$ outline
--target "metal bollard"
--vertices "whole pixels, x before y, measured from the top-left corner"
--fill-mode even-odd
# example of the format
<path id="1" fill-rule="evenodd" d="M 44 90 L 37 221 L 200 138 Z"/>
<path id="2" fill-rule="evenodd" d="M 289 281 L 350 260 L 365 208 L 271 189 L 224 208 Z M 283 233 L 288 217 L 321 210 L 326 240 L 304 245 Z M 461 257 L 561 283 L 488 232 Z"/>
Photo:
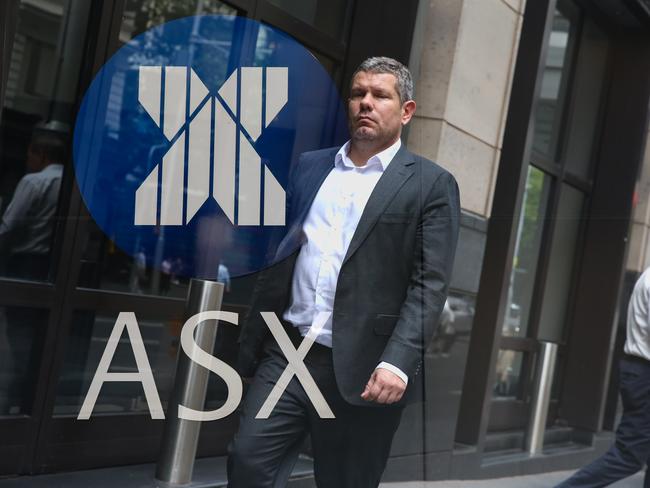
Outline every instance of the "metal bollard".
<path id="1" fill-rule="evenodd" d="M 531 403 L 531 414 L 527 430 L 525 448 L 528 453 L 532 456 L 542 453 L 545 429 L 551 395 L 552 384 L 554 375 L 558 346 L 556 343 L 546 342 L 540 342 L 540 352 L 535 380 L 533 397 Z"/>
<path id="2" fill-rule="evenodd" d="M 201 422 L 178 418 L 178 404 L 198 410 L 203 410 L 208 385 L 209 371 L 190 360 L 179 348 L 179 354 L 174 386 L 169 403 L 160 455 L 156 468 L 155 479 L 174 485 L 187 484 L 191 482 Z M 186 307 L 186 319 L 200 312 L 220 309 L 222 303 L 224 287 L 222 283 L 204 280 L 192 279 L 190 285 Z M 213 350 L 217 332 L 215 324 L 208 321 L 198 325 L 195 334 L 195 342 L 202 349 L 209 352 Z"/>

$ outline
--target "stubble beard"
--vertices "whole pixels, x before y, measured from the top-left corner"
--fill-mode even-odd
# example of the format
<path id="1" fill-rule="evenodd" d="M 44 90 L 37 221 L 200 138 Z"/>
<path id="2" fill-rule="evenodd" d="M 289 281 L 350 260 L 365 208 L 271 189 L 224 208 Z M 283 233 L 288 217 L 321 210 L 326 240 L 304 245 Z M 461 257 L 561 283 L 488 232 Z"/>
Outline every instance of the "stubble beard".
<path id="1" fill-rule="evenodd" d="M 359 142 L 371 142 L 377 140 L 379 135 L 376 131 L 373 131 L 366 127 L 359 127 L 355 129 L 357 130 L 352 131 L 352 139 Z"/>

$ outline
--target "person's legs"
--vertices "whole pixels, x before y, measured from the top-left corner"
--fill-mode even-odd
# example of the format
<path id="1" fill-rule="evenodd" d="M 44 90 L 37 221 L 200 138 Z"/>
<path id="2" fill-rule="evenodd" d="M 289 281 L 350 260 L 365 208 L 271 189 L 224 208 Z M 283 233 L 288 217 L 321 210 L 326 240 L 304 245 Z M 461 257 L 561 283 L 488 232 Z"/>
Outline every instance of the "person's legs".
<path id="1" fill-rule="evenodd" d="M 302 389 L 297 380 L 293 378 L 269 417 L 265 419 L 255 419 L 256 416 L 287 364 L 286 360 L 277 346 L 268 343 L 265 350 L 267 355 L 260 364 L 242 405 L 239 429 L 228 448 L 228 488 L 240 488 L 285 487 L 300 450 L 307 429 L 307 421 Z"/>
<path id="2" fill-rule="evenodd" d="M 650 363 L 634 362 L 623 359 L 620 364 L 620 385 L 623 407 L 623 414 L 616 432 L 616 439 L 614 445 L 602 456 L 576 473 L 572 477 L 560 484 L 557 488 L 592 488 L 603 487 L 638 472 L 644 465 L 650 457 Z M 650 488 L 649 482 L 646 475 L 645 487 Z"/>
<path id="3" fill-rule="evenodd" d="M 631 453 L 620 449 L 618 445 L 614 444 L 605 454 L 588 465 L 581 469 L 570 478 L 556 487 L 559 488 L 596 488 L 605 487 L 616 481 L 627 477 L 639 471 L 641 467 L 638 462 Z"/>
<path id="4" fill-rule="evenodd" d="M 294 377 L 268 419 L 254 419 L 288 362 L 274 341 L 268 341 L 265 347 L 266 356 L 256 371 L 255 378 L 244 400 L 239 430 L 229 447 L 228 470 L 229 488 L 276 488 L 285 487 L 307 430 L 311 433 L 316 483 L 319 488 L 376 488 L 386 465 L 393 437 L 401 419 L 402 407 L 355 407 L 347 403 L 339 393 L 333 369 L 331 349 L 314 343 L 304 361 L 313 379 L 335 415 L 335 419 L 321 419 L 299 381 Z M 294 336 L 290 336 L 296 348 L 302 339 Z"/>
<path id="5" fill-rule="evenodd" d="M 327 371 L 315 369 L 314 376 L 321 378 L 319 384 L 335 415 L 335 419 L 321 419 L 312 407 L 309 410 L 309 420 L 314 462 L 315 478 L 318 488 L 377 488 L 389 455 L 393 437 L 399 425 L 403 408 L 383 406 L 371 407 L 359 407 L 348 404 L 339 393 L 332 370 L 329 374 L 330 382 L 324 380 L 328 375 Z"/>

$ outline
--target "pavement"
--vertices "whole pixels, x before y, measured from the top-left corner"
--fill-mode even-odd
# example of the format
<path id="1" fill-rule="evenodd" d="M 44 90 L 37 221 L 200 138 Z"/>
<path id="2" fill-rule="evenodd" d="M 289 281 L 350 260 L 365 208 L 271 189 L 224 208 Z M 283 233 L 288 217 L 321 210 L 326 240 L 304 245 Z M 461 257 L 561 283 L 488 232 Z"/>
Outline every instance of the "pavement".
<path id="1" fill-rule="evenodd" d="M 524 476 L 484 480 L 457 480 L 453 481 L 415 482 L 399 482 L 381 483 L 379 488 L 552 488 L 571 475 L 575 471 L 561 471 L 555 472 Z M 643 472 L 610 485 L 611 488 L 643 488 Z"/>

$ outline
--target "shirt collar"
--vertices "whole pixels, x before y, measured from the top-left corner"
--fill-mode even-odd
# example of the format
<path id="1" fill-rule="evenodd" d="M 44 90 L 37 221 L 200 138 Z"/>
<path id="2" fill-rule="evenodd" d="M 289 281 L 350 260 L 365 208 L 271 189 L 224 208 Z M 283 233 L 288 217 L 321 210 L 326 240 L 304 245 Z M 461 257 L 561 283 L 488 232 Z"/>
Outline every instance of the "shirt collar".
<path id="1" fill-rule="evenodd" d="M 40 173 L 44 174 L 49 173 L 62 173 L 63 169 L 63 164 L 53 163 L 47 166 L 40 171 Z"/>
<path id="2" fill-rule="evenodd" d="M 401 140 L 399 137 L 396 142 L 384 150 L 371 157 L 363 168 L 379 164 L 381 165 L 383 171 L 385 171 L 389 164 L 401 147 Z M 341 165 L 352 168 L 357 167 L 348 156 L 350 145 L 350 141 L 347 141 L 338 151 L 335 157 L 335 165 Z"/>

